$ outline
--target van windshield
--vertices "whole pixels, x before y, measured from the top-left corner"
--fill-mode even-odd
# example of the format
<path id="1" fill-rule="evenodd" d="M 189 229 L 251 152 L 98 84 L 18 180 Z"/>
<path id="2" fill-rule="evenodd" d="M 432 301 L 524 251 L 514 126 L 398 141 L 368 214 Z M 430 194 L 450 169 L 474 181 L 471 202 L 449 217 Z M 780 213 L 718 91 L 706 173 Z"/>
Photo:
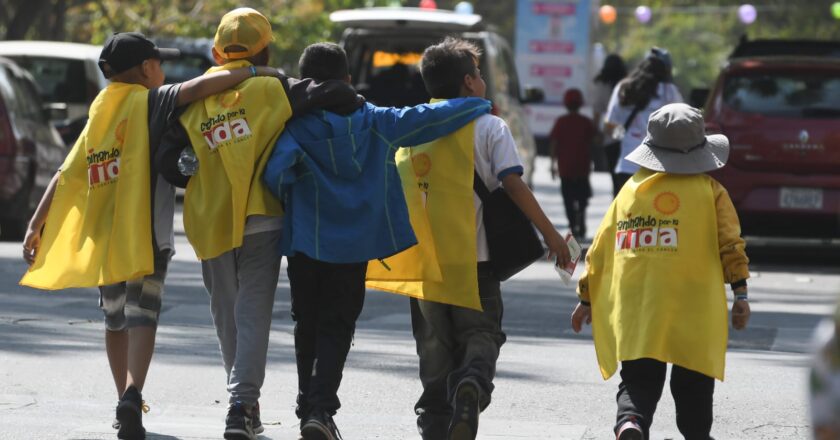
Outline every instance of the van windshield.
<path id="1" fill-rule="evenodd" d="M 762 114 L 767 116 L 782 117 L 829 119 L 840 119 L 840 72 L 761 72 L 752 74 L 730 76 L 725 81 L 723 89 L 723 100 L 726 106 L 737 112 Z"/>
<path id="2" fill-rule="evenodd" d="M 378 35 L 350 40 L 346 48 L 351 68 L 351 74 L 354 87 L 370 102 L 379 106 L 405 107 L 429 102 L 430 96 L 426 90 L 420 70 L 420 62 L 424 49 L 442 39 L 436 36 L 417 36 L 383 37 Z M 486 72 L 483 58 L 481 64 L 481 72 Z M 473 41 L 481 46 L 481 41 Z"/>

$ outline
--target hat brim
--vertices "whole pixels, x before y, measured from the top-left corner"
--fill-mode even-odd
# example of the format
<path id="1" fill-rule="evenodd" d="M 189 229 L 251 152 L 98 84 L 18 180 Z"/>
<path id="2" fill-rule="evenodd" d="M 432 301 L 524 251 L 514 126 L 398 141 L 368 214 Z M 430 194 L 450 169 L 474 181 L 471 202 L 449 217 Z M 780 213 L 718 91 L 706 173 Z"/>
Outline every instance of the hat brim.
<path id="1" fill-rule="evenodd" d="M 724 135 L 716 134 L 706 136 L 706 142 L 704 146 L 687 152 L 650 146 L 643 143 L 624 158 L 629 161 L 651 170 L 676 174 L 694 174 L 707 172 L 722 168 L 727 163 L 730 150 L 728 139 Z"/>
<path id="2" fill-rule="evenodd" d="M 171 48 L 157 48 L 157 53 L 160 60 L 173 60 L 181 58 L 181 53 L 179 49 Z"/>

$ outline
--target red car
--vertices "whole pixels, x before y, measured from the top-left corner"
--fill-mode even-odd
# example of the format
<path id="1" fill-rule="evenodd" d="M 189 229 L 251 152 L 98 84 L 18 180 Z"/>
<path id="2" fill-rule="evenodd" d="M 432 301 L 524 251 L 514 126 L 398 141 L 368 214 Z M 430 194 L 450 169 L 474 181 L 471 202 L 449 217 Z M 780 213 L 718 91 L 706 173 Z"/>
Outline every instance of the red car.
<path id="1" fill-rule="evenodd" d="M 728 165 L 712 175 L 727 188 L 738 212 L 745 235 L 830 238 L 840 237 L 840 43 L 805 41 L 787 41 L 757 40 L 740 44 L 722 71 L 706 102 L 705 111 L 707 131 L 724 134 L 730 139 L 731 151 Z"/>

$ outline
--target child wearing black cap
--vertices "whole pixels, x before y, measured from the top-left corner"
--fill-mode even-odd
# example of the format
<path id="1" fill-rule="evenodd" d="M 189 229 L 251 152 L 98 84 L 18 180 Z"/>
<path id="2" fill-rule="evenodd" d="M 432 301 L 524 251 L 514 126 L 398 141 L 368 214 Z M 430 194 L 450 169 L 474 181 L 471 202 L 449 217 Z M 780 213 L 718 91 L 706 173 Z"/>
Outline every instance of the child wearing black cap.
<path id="1" fill-rule="evenodd" d="M 120 438 L 141 439 L 145 437 L 141 413 L 148 410 L 142 401 L 141 392 L 152 357 L 166 269 L 173 250 L 174 188 L 158 177 L 150 161 L 166 127 L 172 121 L 176 108 L 231 87 L 254 75 L 277 76 L 278 71 L 268 68 L 244 68 L 217 73 L 174 85 L 165 85 L 161 62 L 179 56 L 177 49 L 160 49 L 140 33 L 116 33 L 105 42 L 98 65 L 111 84 L 99 93 L 91 106 L 88 123 L 63 164 L 51 181 L 30 222 L 23 245 L 23 257 L 31 266 L 20 283 L 31 287 L 53 290 L 75 287 L 99 287 L 99 304 L 105 315 L 106 329 L 106 351 L 119 398 L 114 425 Z"/>

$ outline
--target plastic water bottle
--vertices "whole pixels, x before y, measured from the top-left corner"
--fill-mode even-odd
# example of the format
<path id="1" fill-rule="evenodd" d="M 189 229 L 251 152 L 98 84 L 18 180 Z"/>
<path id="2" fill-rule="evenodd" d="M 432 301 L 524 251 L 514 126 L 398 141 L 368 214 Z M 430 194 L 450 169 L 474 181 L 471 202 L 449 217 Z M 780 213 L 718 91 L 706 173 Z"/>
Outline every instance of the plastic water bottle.
<path id="1" fill-rule="evenodd" d="M 181 174 L 185 176 L 193 176 L 197 172 L 199 165 L 198 160 L 192 147 L 188 145 L 181 153 L 178 162 L 178 168 Z"/>

